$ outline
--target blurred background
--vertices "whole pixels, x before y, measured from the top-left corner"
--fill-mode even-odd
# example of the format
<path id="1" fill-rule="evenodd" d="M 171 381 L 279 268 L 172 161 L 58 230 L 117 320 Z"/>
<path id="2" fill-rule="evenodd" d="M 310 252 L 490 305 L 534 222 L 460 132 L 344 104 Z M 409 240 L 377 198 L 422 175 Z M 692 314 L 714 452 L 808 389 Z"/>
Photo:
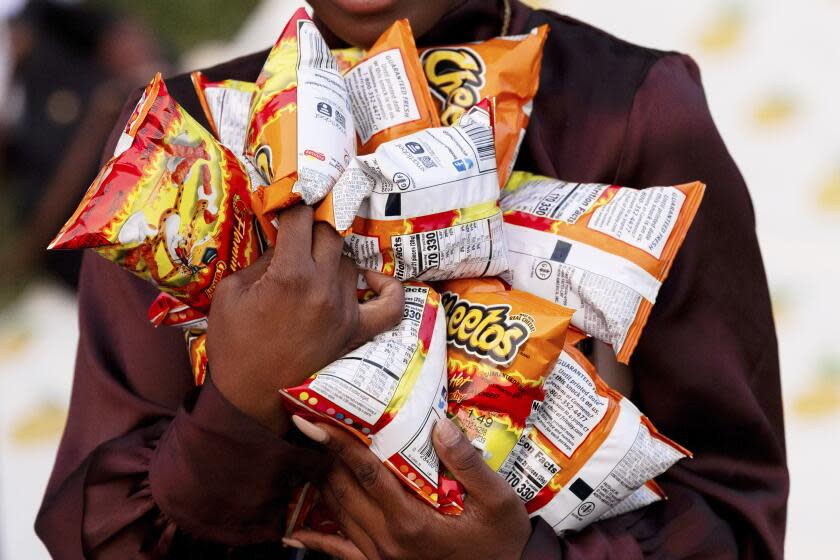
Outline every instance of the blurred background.
<path id="1" fill-rule="evenodd" d="M 0 559 L 42 559 L 48 556 L 31 529 L 66 417 L 77 337 L 75 286 L 79 257 L 73 254 L 47 255 L 42 249 L 67 218 L 97 171 L 100 151 L 128 92 L 148 81 L 156 70 L 169 74 L 212 64 L 271 46 L 297 2 L 290 0 L 145 0 L 34 1 L 0 0 Z M 840 48 L 836 31 L 840 22 L 840 0 L 709 0 L 702 2 L 587 0 L 534 0 L 529 3 L 563 12 L 638 44 L 689 53 L 699 62 L 713 115 L 751 190 L 772 295 L 780 345 L 789 461 L 792 478 L 787 549 L 790 559 L 821 557 L 835 548 L 835 508 L 840 496 L 834 470 L 840 459 L 840 302 L 837 292 L 840 269 L 840 103 Z"/>

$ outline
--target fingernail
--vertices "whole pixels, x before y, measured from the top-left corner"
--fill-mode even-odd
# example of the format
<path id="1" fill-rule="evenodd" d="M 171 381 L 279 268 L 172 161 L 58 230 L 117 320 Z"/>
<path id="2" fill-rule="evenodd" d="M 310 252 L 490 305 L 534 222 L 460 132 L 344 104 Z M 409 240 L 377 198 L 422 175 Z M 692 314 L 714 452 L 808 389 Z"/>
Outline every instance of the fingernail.
<path id="1" fill-rule="evenodd" d="M 326 431 L 312 423 L 299 416 L 293 415 L 292 419 L 297 428 L 307 437 L 318 443 L 325 444 L 329 439 L 329 435 Z"/>
<path id="2" fill-rule="evenodd" d="M 453 422 L 447 418 L 441 418 L 436 423 L 436 433 L 438 438 L 441 443 L 448 447 L 452 447 L 458 443 L 462 437 L 462 433 L 458 427 Z"/>
<path id="3" fill-rule="evenodd" d="M 284 546 L 299 549 L 305 548 L 305 545 L 300 541 L 296 539 L 292 538 L 282 538 L 282 542 Z"/>

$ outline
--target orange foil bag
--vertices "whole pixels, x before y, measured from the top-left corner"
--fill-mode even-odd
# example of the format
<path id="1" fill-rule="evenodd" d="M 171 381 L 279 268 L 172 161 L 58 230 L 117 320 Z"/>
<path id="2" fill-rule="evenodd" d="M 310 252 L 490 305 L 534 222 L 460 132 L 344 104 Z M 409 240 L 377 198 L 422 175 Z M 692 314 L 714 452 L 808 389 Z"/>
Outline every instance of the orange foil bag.
<path id="1" fill-rule="evenodd" d="M 332 194 L 317 210 L 316 216 L 335 225 L 337 230 L 346 233 L 345 250 L 361 268 L 374 270 L 393 276 L 402 281 L 412 279 L 429 281 L 503 274 L 508 268 L 507 253 L 498 201 L 499 194 L 490 106 L 488 102 L 477 105 L 465 114 L 457 126 L 427 129 L 380 145 L 373 154 L 356 157 L 336 185 Z"/>
<path id="2" fill-rule="evenodd" d="M 543 384 L 561 353 L 573 311 L 518 290 L 506 290 L 504 285 L 496 279 L 465 280 L 442 282 L 439 287 L 446 315 L 447 361 L 449 392 L 449 414 L 476 447 L 483 452 L 485 460 L 493 470 L 499 471 L 516 445 L 526 425 L 535 403 L 543 400 Z"/>
<path id="3" fill-rule="evenodd" d="M 310 204 L 320 201 L 328 193 L 355 153 L 355 135 L 349 94 L 334 57 L 313 22 L 301 7 L 293 16 L 270 52 L 256 82 L 256 90 L 251 103 L 249 125 L 245 141 L 245 157 L 254 164 L 265 184 L 253 185 L 252 205 L 269 240 L 273 242 L 276 229 L 273 224 L 276 211 L 300 201 Z"/>
<path id="4" fill-rule="evenodd" d="M 572 323 L 588 334 L 612 346 L 620 362 L 628 363 L 660 289 L 699 207 L 706 186 L 698 182 L 676 186 L 636 189 L 600 184 L 570 183 L 515 171 L 504 190 L 501 202 L 505 222 L 504 229 L 510 252 L 513 286 L 576 310 Z"/>
<path id="5" fill-rule="evenodd" d="M 677 461 L 691 455 L 688 451 L 660 434 L 629 400 L 607 386 L 584 355 L 571 343 L 577 336 L 572 334 L 544 383 L 544 399 L 536 402 L 528 424 L 499 472 L 525 503 L 530 515 L 541 517 L 552 526 L 557 534 L 578 530 L 599 519 L 628 512 L 663 498 L 664 494 L 650 479 L 661 474 Z"/>
<path id="6" fill-rule="evenodd" d="M 396 22 L 387 29 L 361 60 L 355 63 L 343 74 L 351 99 L 355 127 L 359 138 L 358 154 L 370 154 L 382 143 L 428 128 L 440 126 L 437 112 L 420 61 L 408 20 L 404 19 Z"/>
<path id="7" fill-rule="evenodd" d="M 248 175 L 232 152 L 222 146 L 169 95 L 158 74 L 148 86 L 125 127 L 113 157 L 102 169 L 73 215 L 50 244 L 49 249 L 93 248 L 104 257 L 154 284 L 162 291 L 199 314 L 206 314 L 216 287 L 223 277 L 251 263 L 261 252 L 249 204 Z"/>
<path id="8" fill-rule="evenodd" d="M 232 151 L 238 156 L 244 154 L 245 138 L 250 118 L 250 105 L 257 88 L 255 83 L 235 80 L 209 81 L 201 71 L 195 71 L 190 75 L 198 98 L 211 129 L 220 143 Z"/>
<path id="9" fill-rule="evenodd" d="M 431 442 L 432 429 L 436 421 L 446 414 L 446 340 L 444 315 L 439 296 L 428 284 L 404 283 L 405 297 L 404 315 L 399 325 L 378 335 L 371 341 L 322 369 L 300 386 L 286 389 L 282 393 L 295 414 L 302 414 L 312 420 L 334 422 L 360 438 L 402 482 L 424 500 L 446 513 L 458 513 L 461 509 L 456 496 L 450 497 L 445 495 L 455 484 L 441 482 L 438 459 Z M 441 506 L 441 498 L 445 498 L 447 508 Z"/>
<path id="10" fill-rule="evenodd" d="M 421 49 L 421 62 L 432 93 L 440 108 L 440 121 L 445 126 L 455 125 L 463 113 L 484 98 L 496 98 L 496 146 L 500 185 L 504 185 L 512 170 L 530 117 L 533 99 L 538 91 L 543 46 L 548 32 L 548 26 L 542 25 L 526 35 L 497 37 L 486 41 Z"/>

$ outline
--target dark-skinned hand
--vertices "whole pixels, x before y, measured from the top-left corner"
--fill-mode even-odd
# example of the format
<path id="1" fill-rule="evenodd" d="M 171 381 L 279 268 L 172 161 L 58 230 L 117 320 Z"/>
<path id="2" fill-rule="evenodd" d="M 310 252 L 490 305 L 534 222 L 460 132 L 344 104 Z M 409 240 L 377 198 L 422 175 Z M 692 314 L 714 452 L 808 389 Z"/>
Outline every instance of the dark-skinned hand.
<path id="1" fill-rule="evenodd" d="M 463 514 L 459 516 L 443 515 L 410 494 L 376 456 L 356 438 L 336 426 L 310 423 L 295 415 L 292 419 L 302 432 L 331 451 L 338 458 L 321 489 L 323 497 L 341 528 L 343 535 L 329 535 L 309 530 L 296 531 L 284 542 L 287 546 L 302 547 L 323 552 L 343 560 L 387 560 L 398 559 L 471 560 L 476 558 L 506 560 L 519 559 L 531 533 L 529 518 L 524 505 L 508 484 L 486 464 L 459 429 L 448 419 L 439 420 L 435 427 L 433 443 L 441 461 L 462 484 L 468 493 Z"/>
<path id="2" fill-rule="evenodd" d="M 310 207 L 299 205 L 280 213 L 276 244 L 250 266 L 223 279 L 216 290 L 208 321 L 207 352 L 212 381 L 229 402 L 276 433 L 283 434 L 288 427 L 288 420 L 277 394 L 278 390 L 298 385 L 318 370 L 387 329 L 397 324 L 402 317 L 404 292 L 400 283 L 393 278 L 372 272 L 366 273 L 366 280 L 379 297 L 362 304 L 357 301 L 358 270 L 351 260 L 342 256 L 343 239 L 327 224 L 313 222 L 313 212 Z"/>

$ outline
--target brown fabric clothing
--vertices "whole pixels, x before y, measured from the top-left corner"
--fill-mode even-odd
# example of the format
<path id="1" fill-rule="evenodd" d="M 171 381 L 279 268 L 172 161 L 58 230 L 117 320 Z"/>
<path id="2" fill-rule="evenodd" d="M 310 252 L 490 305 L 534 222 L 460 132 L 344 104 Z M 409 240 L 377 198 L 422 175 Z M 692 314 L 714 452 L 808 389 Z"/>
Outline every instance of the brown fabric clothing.
<path id="1" fill-rule="evenodd" d="M 692 450 L 696 458 L 679 463 L 659 479 L 670 500 L 589 527 L 558 540 L 544 523 L 537 523 L 524 559 L 742 558 L 782 558 L 788 486 L 776 341 L 765 275 L 756 238 L 753 209 L 745 185 L 710 116 L 697 67 L 687 56 L 634 46 L 578 21 L 547 11 L 536 11 L 513 1 L 511 33 L 520 33 L 545 22 L 551 28 L 544 55 L 540 89 L 517 167 L 568 180 L 642 187 L 702 180 L 708 191 L 631 361 L 634 378 L 633 400 L 661 431 Z M 36 527 L 54 558 L 124 558 L 166 556 L 176 558 L 282 558 L 289 554 L 277 545 L 291 485 L 320 476 L 324 468 L 323 457 L 294 434 L 279 440 L 225 401 L 211 381 L 194 389 L 181 333 L 175 329 L 154 329 L 145 318 L 156 289 L 98 257 L 86 255 L 80 286 L 80 339 L 69 418 Z M 483 39 L 499 34 L 502 6 L 490 0 L 462 0 L 418 44 L 429 45 Z M 210 79 L 256 79 L 266 51 L 205 70 Z M 171 94 L 200 121 L 205 121 L 187 75 L 166 80 Z M 127 105 L 105 152 L 109 154 L 139 92 Z"/>

